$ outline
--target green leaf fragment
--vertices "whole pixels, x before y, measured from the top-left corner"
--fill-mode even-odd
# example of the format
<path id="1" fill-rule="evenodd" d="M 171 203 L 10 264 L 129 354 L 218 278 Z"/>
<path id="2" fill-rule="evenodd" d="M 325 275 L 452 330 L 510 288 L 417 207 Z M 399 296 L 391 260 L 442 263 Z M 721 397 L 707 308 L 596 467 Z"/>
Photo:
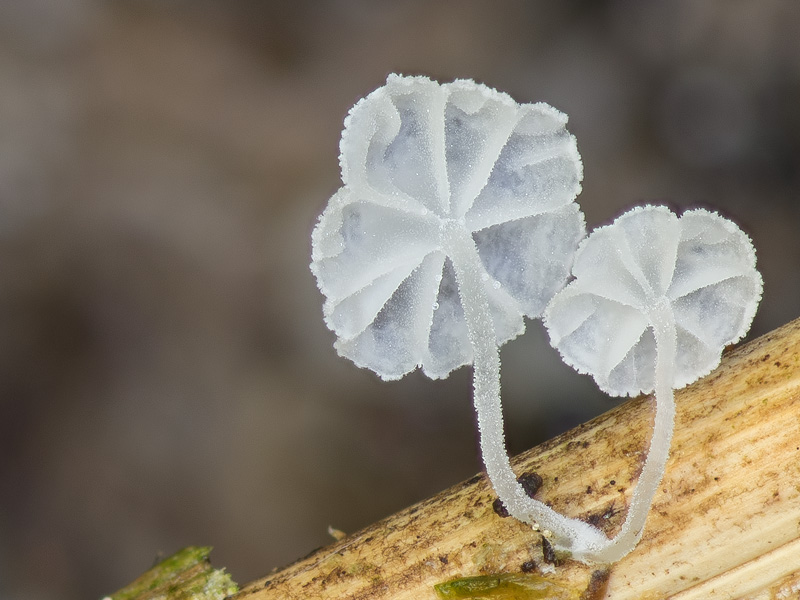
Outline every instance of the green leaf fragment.
<path id="1" fill-rule="evenodd" d="M 577 600 L 580 596 L 580 592 L 548 580 L 536 574 L 518 573 L 468 577 L 457 579 L 435 585 L 434 589 L 441 600 L 459 599 L 464 600 L 536 600 L 541 599 L 564 600 Z"/>

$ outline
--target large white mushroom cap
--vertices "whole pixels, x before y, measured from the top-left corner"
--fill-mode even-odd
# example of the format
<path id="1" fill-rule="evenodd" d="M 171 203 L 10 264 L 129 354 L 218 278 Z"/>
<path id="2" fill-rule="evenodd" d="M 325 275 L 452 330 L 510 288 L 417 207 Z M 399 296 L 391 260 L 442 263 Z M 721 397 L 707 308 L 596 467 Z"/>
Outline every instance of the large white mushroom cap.
<path id="1" fill-rule="evenodd" d="M 646 206 L 631 210 L 608 226 L 599 228 L 581 243 L 573 267 L 574 280 L 553 298 L 543 317 L 553 346 L 557 348 L 565 361 L 580 372 L 592 375 L 601 389 L 616 397 L 653 391 L 656 360 L 656 346 L 651 317 L 654 311 L 670 309 L 675 321 L 676 349 L 673 388 L 680 388 L 708 373 L 719 364 L 723 348 L 746 335 L 761 297 L 762 279 L 755 266 L 755 253 L 750 239 L 733 223 L 715 213 L 699 209 L 685 212 L 680 218 L 664 207 Z"/>
<path id="2" fill-rule="evenodd" d="M 507 95 L 465 79 L 442 85 L 427 78 L 390 75 L 385 85 L 358 102 L 347 117 L 339 149 L 343 185 L 330 200 L 313 233 L 311 269 L 325 298 L 324 313 L 327 325 L 337 334 L 336 350 L 360 366 L 369 368 L 385 379 L 397 379 L 419 366 L 432 378 L 446 377 L 453 369 L 472 362 L 473 354 L 453 263 L 458 261 L 456 241 L 470 235 L 480 255 L 481 274 L 499 346 L 524 331 L 523 316 L 538 317 L 552 297 L 566 282 L 578 242 L 585 235 L 584 220 L 574 200 L 580 190 L 582 167 L 574 137 L 565 130 L 567 116 L 545 104 L 517 104 Z"/>

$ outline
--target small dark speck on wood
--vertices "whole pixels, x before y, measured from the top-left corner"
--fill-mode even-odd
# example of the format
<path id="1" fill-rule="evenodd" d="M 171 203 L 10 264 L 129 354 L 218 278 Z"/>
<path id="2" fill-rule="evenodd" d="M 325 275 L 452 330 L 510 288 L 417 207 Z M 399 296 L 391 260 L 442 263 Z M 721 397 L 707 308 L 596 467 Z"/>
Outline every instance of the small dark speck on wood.
<path id="1" fill-rule="evenodd" d="M 525 492 L 532 499 L 542 486 L 543 484 L 543 480 L 541 476 L 534 472 L 526 472 L 519 477 L 518 480 Z"/>
<path id="2" fill-rule="evenodd" d="M 496 498 L 493 502 L 492 507 L 495 513 L 502 518 L 506 518 L 510 516 L 505 506 L 500 498 Z"/>
<path id="3" fill-rule="evenodd" d="M 591 575 L 589 583 L 586 589 L 580 596 L 580 600 L 598 600 L 604 596 L 605 594 L 609 579 L 610 573 L 610 569 L 606 568 L 605 569 L 595 570 Z"/>
<path id="4" fill-rule="evenodd" d="M 547 538 L 542 535 L 542 546 L 543 558 L 546 563 L 555 565 L 557 562 L 556 554 L 554 549 Z"/>
<path id="5" fill-rule="evenodd" d="M 521 566 L 521 571 L 524 573 L 528 573 L 532 572 L 536 569 L 536 565 L 534 561 L 525 561 Z"/>

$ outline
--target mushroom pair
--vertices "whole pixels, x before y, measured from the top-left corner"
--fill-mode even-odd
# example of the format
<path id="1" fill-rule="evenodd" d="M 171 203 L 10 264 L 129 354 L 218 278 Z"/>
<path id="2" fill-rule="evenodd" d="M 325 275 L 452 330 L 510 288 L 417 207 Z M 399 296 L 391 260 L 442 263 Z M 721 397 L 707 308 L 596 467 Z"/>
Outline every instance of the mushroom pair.
<path id="1" fill-rule="evenodd" d="M 483 460 L 493 486 L 511 516 L 554 532 L 554 546 L 585 562 L 614 562 L 629 552 L 639 541 L 651 500 L 663 473 L 672 432 L 673 388 L 685 385 L 717 366 L 722 348 L 745 334 L 760 296 L 761 282 L 750 241 L 734 224 L 708 211 L 690 211 L 679 218 L 663 207 L 637 208 L 585 238 L 584 218 L 575 202 L 583 172 L 574 137 L 565 130 L 567 116 L 543 103 L 518 105 L 507 95 L 465 79 L 442 85 L 426 78 L 390 75 L 385 85 L 358 102 L 347 116 L 339 150 L 343 185 L 330 200 L 312 235 L 312 271 L 325 298 L 324 320 L 336 334 L 339 354 L 391 381 L 419 367 L 431 378 L 442 378 L 461 365 L 473 364 L 474 394 Z M 524 319 L 543 316 L 553 343 L 568 364 L 594 377 L 601 388 L 616 396 L 656 390 L 656 425 L 648 456 L 621 532 L 611 540 L 593 525 L 562 515 L 527 495 L 511 469 L 505 446 L 500 398 L 499 347 L 525 330 Z"/>

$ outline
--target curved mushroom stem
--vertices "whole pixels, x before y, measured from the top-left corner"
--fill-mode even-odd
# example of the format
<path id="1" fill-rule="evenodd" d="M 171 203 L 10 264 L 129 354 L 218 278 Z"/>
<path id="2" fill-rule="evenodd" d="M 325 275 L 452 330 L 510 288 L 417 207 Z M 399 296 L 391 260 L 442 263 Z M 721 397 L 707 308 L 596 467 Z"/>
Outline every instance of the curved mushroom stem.
<path id="1" fill-rule="evenodd" d="M 446 237 L 449 255 L 453 263 L 474 356 L 474 404 L 477 415 L 482 456 L 488 476 L 496 492 L 511 516 L 553 533 L 555 547 L 571 552 L 573 558 L 588 563 L 612 563 L 622 558 L 633 549 L 641 538 L 652 500 L 662 479 L 669 453 L 675 414 L 673 383 L 677 341 L 674 317 L 670 308 L 665 302 L 658 302 L 650 313 L 656 344 L 657 356 L 655 375 L 656 416 L 648 453 L 631 500 L 626 519 L 619 533 L 611 540 L 599 529 L 580 520 L 562 515 L 541 502 L 527 496 L 512 470 L 505 445 L 500 389 L 500 363 L 495 331 L 483 279 L 485 273 L 474 242 L 470 236 L 452 229 Z"/>
<path id="2" fill-rule="evenodd" d="M 608 538 L 598 529 L 578 519 L 565 517 L 541 502 L 527 496 L 512 470 L 505 445 L 500 389 L 500 362 L 495 330 L 484 285 L 485 272 L 472 237 L 463 228 L 451 228 L 444 236 L 454 268 L 474 356 L 474 404 L 477 415 L 481 450 L 487 474 L 496 492 L 511 516 L 553 533 L 555 546 L 560 549 L 570 550 L 589 547 L 598 549 L 609 544 Z"/>
<path id="3" fill-rule="evenodd" d="M 656 408 L 654 428 L 647 456 L 633 494 L 625 521 L 619 533 L 602 549 L 588 552 L 585 558 L 594 562 L 610 563 L 619 560 L 631 551 L 638 543 L 642 536 L 647 516 L 654 496 L 662 480 L 669 454 L 674 425 L 675 407 L 673 386 L 676 355 L 677 337 L 673 312 L 666 301 L 661 301 L 649 314 L 655 337 L 657 354 L 655 376 L 655 396 Z M 573 556 L 583 560 L 578 552 Z"/>

